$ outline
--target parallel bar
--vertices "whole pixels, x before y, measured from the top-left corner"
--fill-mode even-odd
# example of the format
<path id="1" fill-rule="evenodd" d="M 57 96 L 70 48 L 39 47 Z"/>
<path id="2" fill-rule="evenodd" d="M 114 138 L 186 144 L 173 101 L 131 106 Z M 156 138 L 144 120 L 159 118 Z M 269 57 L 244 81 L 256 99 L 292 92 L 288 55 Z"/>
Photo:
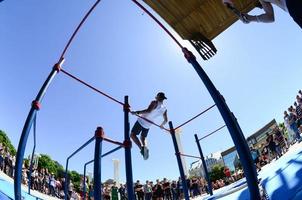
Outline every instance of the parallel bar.
<path id="1" fill-rule="evenodd" d="M 170 131 L 172 138 L 174 147 L 178 165 L 180 173 L 180 174 L 182 181 L 183 191 L 185 196 L 185 200 L 189 200 L 189 193 L 187 185 L 187 183 L 185 175 L 183 166 L 181 160 L 180 154 L 177 152 L 179 152 L 179 148 L 177 142 L 175 134 L 175 130 L 171 121 L 170 120 L 169 125 L 171 132 Z"/>
<path id="2" fill-rule="evenodd" d="M 199 139 L 199 141 L 204 139 L 205 138 L 206 138 L 220 130 L 225 127 L 227 126 L 225 125 L 221 126 L 221 127 L 206 135 Z"/>
<path id="3" fill-rule="evenodd" d="M 86 171 L 87 165 L 94 162 L 94 159 L 84 164 L 84 172 L 83 177 L 84 175 L 83 180 L 83 196 L 84 200 L 86 200 Z"/>
<path id="4" fill-rule="evenodd" d="M 193 117 L 182 124 L 176 127 L 175 130 L 185 125 L 195 119 L 208 111 L 214 107 L 215 107 L 215 104 L 211 106 L 205 110 Z"/>
<path id="5" fill-rule="evenodd" d="M 125 148 L 125 159 L 126 177 L 127 190 L 128 200 L 136 199 L 135 198 L 135 196 L 133 184 L 133 176 L 132 167 L 131 148 L 130 132 L 129 113 L 129 109 L 127 108 L 130 108 L 128 100 L 128 96 L 125 96 L 124 99 L 124 141 L 129 143 L 129 145 L 126 145 Z"/>
<path id="6" fill-rule="evenodd" d="M 65 174 L 65 180 L 64 191 L 65 195 L 64 199 L 67 200 L 68 198 L 68 188 L 69 184 L 68 173 L 68 169 L 69 159 L 71 158 L 81 150 L 92 142 L 95 138 L 95 136 L 94 136 L 90 139 L 79 148 L 75 151 L 68 157 L 66 161 Z"/>
<path id="7" fill-rule="evenodd" d="M 123 148 L 123 146 L 119 146 L 109 151 L 101 156 L 102 158 L 112 153 L 113 153 L 118 150 L 122 148 Z"/>
<path id="8" fill-rule="evenodd" d="M 95 138 L 95 136 L 94 136 L 90 139 L 75 151 L 67 158 L 70 159 L 72 157 L 84 148 L 92 142 Z"/>
<path id="9" fill-rule="evenodd" d="M 200 144 L 200 142 L 199 142 L 197 134 L 194 134 L 195 139 L 200 155 L 200 156 L 202 163 L 203 167 L 206 180 L 208 184 L 208 190 L 211 196 L 213 195 L 212 185 L 209 175 L 207 168 L 207 167 L 204 157 Z"/>

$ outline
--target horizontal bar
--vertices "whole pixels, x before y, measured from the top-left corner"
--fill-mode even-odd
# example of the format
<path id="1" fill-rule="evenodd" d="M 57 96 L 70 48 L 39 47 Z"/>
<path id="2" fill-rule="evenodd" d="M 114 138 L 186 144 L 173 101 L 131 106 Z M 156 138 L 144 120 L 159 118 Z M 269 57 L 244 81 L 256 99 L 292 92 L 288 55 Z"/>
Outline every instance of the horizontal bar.
<path id="1" fill-rule="evenodd" d="M 216 106 L 215 104 L 211 106 L 205 110 L 193 117 L 180 125 L 175 128 L 175 130 L 185 125 L 198 117 L 211 109 Z"/>
<path id="2" fill-rule="evenodd" d="M 169 132 L 170 132 L 170 130 L 164 127 L 162 127 L 154 122 L 148 119 L 137 114 L 133 114 L 142 119 L 143 119 L 148 122 L 156 126 Z"/>
<path id="3" fill-rule="evenodd" d="M 84 144 L 73 153 L 68 157 L 68 160 L 81 150 L 89 144 L 95 139 L 95 136 L 94 136 L 90 139 Z"/>
<path id="4" fill-rule="evenodd" d="M 120 149 L 124 147 L 121 146 L 119 146 L 109 151 L 101 156 L 102 158 Z M 87 166 L 87 165 L 92 163 L 93 162 L 95 161 L 93 160 L 88 161 L 86 164 L 85 162 L 85 166 Z"/>
<path id="5" fill-rule="evenodd" d="M 124 106 L 125 105 L 121 102 L 110 96 L 96 88 L 85 82 L 75 76 L 68 72 L 63 69 L 61 69 L 61 73 L 62 72 L 70 77 L 86 86 L 102 95 L 110 99 L 115 102 Z"/>
<path id="6" fill-rule="evenodd" d="M 94 163 L 94 159 L 92 160 L 91 160 L 86 163 L 85 164 L 86 167 L 87 165 L 92 163 L 93 161 Z"/>
<path id="7" fill-rule="evenodd" d="M 124 147 L 123 146 L 119 146 L 115 148 L 110 151 L 109 151 L 101 156 L 102 158 L 120 149 Z"/>
<path id="8" fill-rule="evenodd" d="M 114 144 L 119 145 L 123 147 L 124 147 L 124 144 L 120 142 L 116 141 L 113 140 L 105 137 L 103 137 L 103 140 Z"/>
<path id="9" fill-rule="evenodd" d="M 215 133 L 225 127 L 227 126 L 225 125 L 221 126 L 221 127 L 206 135 L 198 140 L 199 141 Z"/>
<path id="10" fill-rule="evenodd" d="M 182 156 L 194 158 L 201 159 L 200 157 L 196 156 L 189 155 L 185 154 L 183 154 L 179 152 L 178 154 Z"/>

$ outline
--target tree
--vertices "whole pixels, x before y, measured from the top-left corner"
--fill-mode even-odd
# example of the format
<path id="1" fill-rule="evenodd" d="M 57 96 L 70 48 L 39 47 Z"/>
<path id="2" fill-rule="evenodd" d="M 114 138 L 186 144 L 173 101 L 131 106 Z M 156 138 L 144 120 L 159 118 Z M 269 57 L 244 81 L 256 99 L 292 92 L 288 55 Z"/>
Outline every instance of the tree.
<path id="1" fill-rule="evenodd" d="M 38 167 L 38 168 L 42 168 L 49 169 L 47 170 L 51 173 L 53 173 L 57 176 L 55 177 L 59 177 L 58 174 L 59 176 L 58 172 L 63 171 L 64 171 L 64 170 L 61 164 L 60 164 L 56 161 L 52 160 L 50 156 L 45 154 L 41 154 L 39 158 Z"/>
<path id="2" fill-rule="evenodd" d="M 81 176 L 78 172 L 74 171 L 72 171 L 68 173 L 71 181 L 73 183 L 74 187 L 74 188 L 76 191 L 80 191 L 80 188 Z"/>
<path id="3" fill-rule="evenodd" d="M 211 172 L 209 172 L 210 180 L 213 181 L 224 178 L 225 177 L 224 170 L 224 166 L 220 165 L 214 165 Z"/>
<path id="4" fill-rule="evenodd" d="M 16 155 L 16 150 L 12 144 L 10 140 L 7 136 L 5 132 L 1 130 L 0 131 L 0 144 L 1 142 L 3 146 L 7 148 L 9 152 L 13 155 Z"/>

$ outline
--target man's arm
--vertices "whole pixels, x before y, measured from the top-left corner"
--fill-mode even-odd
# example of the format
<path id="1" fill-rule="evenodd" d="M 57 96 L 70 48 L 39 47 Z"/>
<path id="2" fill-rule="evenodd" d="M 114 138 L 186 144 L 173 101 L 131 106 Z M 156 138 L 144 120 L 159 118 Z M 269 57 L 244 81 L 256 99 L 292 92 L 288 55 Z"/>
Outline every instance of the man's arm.
<path id="1" fill-rule="evenodd" d="M 254 15 L 244 14 L 249 22 L 253 22 L 251 21 L 257 22 L 270 23 L 275 21 L 274 14 L 274 12 L 272 4 L 268 2 L 261 0 L 259 0 L 259 1 L 263 7 L 264 13 L 260 15 Z"/>
<path id="2" fill-rule="evenodd" d="M 164 125 L 168 122 L 167 111 L 167 109 L 163 114 L 164 121 L 163 121 L 160 126 L 162 129 Z"/>
<path id="3" fill-rule="evenodd" d="M 156 101 L 152 101 L 148 107 L 147 109 L 138 111 L 134 111 L 131 113 L 136 114 L 140 114 L 149 113 L 154 109 L 156 108 L 157 104 L 157 102 Z"/>

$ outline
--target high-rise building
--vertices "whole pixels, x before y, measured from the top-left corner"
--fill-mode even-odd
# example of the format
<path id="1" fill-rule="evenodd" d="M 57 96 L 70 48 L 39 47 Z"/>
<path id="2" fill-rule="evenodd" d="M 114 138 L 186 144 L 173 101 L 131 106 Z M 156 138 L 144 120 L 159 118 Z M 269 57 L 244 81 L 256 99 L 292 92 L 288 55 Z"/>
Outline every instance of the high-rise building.
<path id="1" fill-rule="evenodd" d="M 120 182 L 119 177 L 119 170 L 120 160 L 118 159 L 112 159 L 113 163 L 114 172 L 113 179 L 119 186 L 119 180 Z"/>
<path id="2" fill-rule="evenodd" d="M 181 132 L 183 132 L 179 129 L 178 128 L 175 132 L 175 135 L 179 150 L 182 153 L 184 153 L 181 141 Z M 188 172 L 185 158 L 184 156 L 181 156 L 181 160 L 183 167 L 185 175 L 188 176 Z"/>

